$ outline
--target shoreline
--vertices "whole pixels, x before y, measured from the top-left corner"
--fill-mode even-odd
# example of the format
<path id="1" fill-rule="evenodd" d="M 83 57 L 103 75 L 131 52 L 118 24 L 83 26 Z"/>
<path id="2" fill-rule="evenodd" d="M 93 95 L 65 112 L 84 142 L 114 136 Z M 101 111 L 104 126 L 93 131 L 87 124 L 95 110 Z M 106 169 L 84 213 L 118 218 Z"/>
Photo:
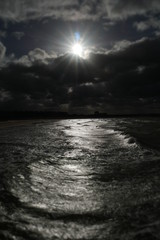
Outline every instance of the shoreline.
<path id="1" fill-rule="evenodd" d="M 7 120 L 5 121 L 0 121 L 0 129 L 14 127 L 24 126 L 36 123 L 38 123 L 44 120 L 9 120 L 9 121 Z"/>

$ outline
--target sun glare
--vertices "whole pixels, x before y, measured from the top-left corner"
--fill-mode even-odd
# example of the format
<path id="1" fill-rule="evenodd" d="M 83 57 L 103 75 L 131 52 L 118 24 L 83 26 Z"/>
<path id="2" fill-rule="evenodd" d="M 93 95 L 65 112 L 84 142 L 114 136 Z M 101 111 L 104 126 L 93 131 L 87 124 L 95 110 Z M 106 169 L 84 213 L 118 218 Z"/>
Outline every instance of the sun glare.
<path id="1" fill-rule="evenodd" d="M 78 43 L 77 43 L 73 45 L 72 49 L 72 53 L 80 57 L 82 57 L 83 51 L 82 45 Z"/>

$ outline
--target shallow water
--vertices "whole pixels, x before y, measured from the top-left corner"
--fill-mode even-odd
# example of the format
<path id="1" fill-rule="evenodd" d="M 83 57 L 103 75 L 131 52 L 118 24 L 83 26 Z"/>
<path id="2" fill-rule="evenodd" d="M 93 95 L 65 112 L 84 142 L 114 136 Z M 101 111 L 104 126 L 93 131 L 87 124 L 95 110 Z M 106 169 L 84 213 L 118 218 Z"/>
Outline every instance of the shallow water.
<path id="1" fill-rule="evenodd" d="M 160 158 L 159 151 L 153 149 L 139 144 L 134 135 L 134 139 L 129 133 L 129 130 L 144 124 L 143 120 L 140 122 L 121 119 L 84 119 L 79 120 L 66 120 L 44 121 L 17 127 L 7 127 L 0 130 L 0 239 L 22 240 L 27 239 L 43 240 L 54 239 L 160 239 L 160 176 L 159 172 L 160 168 Z"/>

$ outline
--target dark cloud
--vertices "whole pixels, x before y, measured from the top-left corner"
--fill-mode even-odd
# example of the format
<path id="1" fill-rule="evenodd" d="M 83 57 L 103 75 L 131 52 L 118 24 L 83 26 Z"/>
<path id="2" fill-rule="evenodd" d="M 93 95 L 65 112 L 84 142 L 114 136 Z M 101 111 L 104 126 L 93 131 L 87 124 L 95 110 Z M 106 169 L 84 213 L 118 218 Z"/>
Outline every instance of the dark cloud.
<path id="1" fill-rule="evenodd" d="M 11 21 L 16 22 L 32 20 L 47 18 L 61 19 L 70 20 L 96 20 L 101 18 L 106 17 L 110 19 L 120 19 L 139 14 L 146 14 L 147 12 L 151 12 L 156 13 L 160 8 L 160 4 L 159 0 L 144 0 L 138 1 L 134 0 L 119 0 L 115 1 L 111 0 L 67 0 L 63 1 L 55 0 L 54 1 L 50 0 L 42 1 L 44 0 L 36 0 L 38 1 L 30 0 L 31 1 L 26 0 L 20 1 L 22 0 L 11 1 L 13 0 L 6 0 L 4 1 L 0 1 L 0 18 L 6 21 Z"/>
<path id="2" fill-rule="evenodd" d="M 105 4 L 106 2 L 106 7 L 108 10 L 108 15 L 112 18 L 125 18 L 129 16 L 146 14 L 147 13 L 157 13 L 160 9 L 160 4 L 159 0 L 140 0 L 142 1 L 134 0 L 117 0 L 119 1 L 104 0 Z"/>
<path id="3" fill-rule="evenodd" d="M 6 109 L 54 110 L 69 109 L 69 111 L 95 111 L 93 110 L 116 112 L 120 111 L 125 113 L 133 111 L 153 111 L 150 106 L 159 106 L 160 102 L 159 94 L 160 90 L 160 65 L 159 61 L 160 49 L 160 38 L 152 39 L 144 38 L 133 43 L 124 41 L 115 45 L 112 50 L 105 54 L 97 54 L 91 53 L 89 59 L 81 59 L 69 54 L 64 55 L 60 57 L 53 57 L 41 49 L 36 49 L 32 51 L 27 55 L 7 65 L 0 70 L 0 90 L 1 98 L 0 109 Z"/>
<path id="4" fill-rule="evenodd" d="M 57 0 L 6 0 L 0 2 L 0 25 L 1 23 L 0 40 L 0 109 L 58 110 L 81 111 L 126 111 L 149 111 L 153 105 L 154 112 L 160 104 L 160 99 L 159 95 L 160 87 L 160 65 L 159 61 L 160 51 L 160 22 L 159 18 L 160 4 L 160 0 L 67 0 L 63 1 Z M 69 54 L 63 54 L 67 51 L 70 52 L 72 45 L 75 41 L 75 32 L 78 33 L 83 44 L 86 54 L 85 56 L 90 55 L 88 59 L 78 58 Z"/>
<path id="5" fill-rule="evenodd" d="M 20 22 L 21 21 L 33 20 L 47 18 L 62 19 L 73 20 L 86 19 L 90 19 L 95 18 L 96 13 L 92 13 L 92 8 L 96 5 L 94 0 L 89 1 L 67 0 L 63 1 L 55 0 L 54 1 L 50 0 L 42 1 L 44 0 L 37 0 L 36 2 L 33 0 L 27 1 L 29 0 L 23 0 L 25 1 L 18 0 L 13 2 L 12 0 L 7 0 L 5 1 L 1 1 L 0 4 L 0 18 L 6 21 Z"/>

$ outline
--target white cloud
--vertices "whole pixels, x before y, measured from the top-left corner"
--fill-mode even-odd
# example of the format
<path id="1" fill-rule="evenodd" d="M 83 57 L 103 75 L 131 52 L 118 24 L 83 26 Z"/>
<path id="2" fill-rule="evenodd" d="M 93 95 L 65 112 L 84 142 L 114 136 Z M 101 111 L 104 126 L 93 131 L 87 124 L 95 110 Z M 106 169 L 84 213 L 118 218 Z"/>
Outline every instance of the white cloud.
<path id="1" fill-rule="evenodd" d="M 2 42 L 0 42 L 0 64 L 2 62 L 5 56 L 6 51 L 6 47 L 4 46 Z"/>
<path id="2" fill-rule="evenodd" d="M 35 49 L 31 51 L 30 50 L 28 54 L 23 56 L 18 59 L 14 60 L 14 62 L 19 63 L 23 65 L 30 66 L 34 63 L 37 62 L 45 64 L 48 64 L 50 60 L 51 60 L 57 57 L 56 53 L 54 53 L 48 54 L 45 50 L 38 48 Z"/>
<path id="3" fill-rule="evenodd" d="M 131 47 L 138 45 L 147 41 L 149 41 L 149 38 L 142 37 L 144 38 L 141 38 L 135 41 L 129 41 L 124 39 L 124 40 L 119 41 L 115 42 L 110 50 L 105 49 L 102 51 L 101 52 L 102 54 L 106 54 L 104 55 L 119 53 L 117 52 L 123 51 L 123 52 Z M 106 73 L 108 70 L 109 69 L 106 69 Z"/>
<path id="4" fill-rule="evenodd" d="M 5 89 L 0 89 L 0 102 L 5 102 L 11 99 L 11 95 L 10 95 L 9 91 L 3 90 Z"/>
<path id="5" fill-rule="evenodd" d="M 4 31 L 0 30 L 0 38 L 5 38 L 7 35 L 6 31 Z"/>
<path id="6" fill-rule="evenodd" d="M 116 42 L 114 46 L 113 47 L 112 51 L 115 50 L 113 51 L 118 51 L 123 50 L 128 47 L 132 44 L 133 44 L 133 43 L 127 40 L 124 40 Z"/>
<path id="7" fill-rule="evenodd" d="M 160 29 L 160 19 L 153 17 L 149 18 L 149 19 L 145 21 L 135 22 L 134 25 L 137 29 L 139 31 L 144 31 L 150 29 L 148 28 Z"/>
<path id="8" fill-rule="evenodd" d="M 156 37 L 160 37 L 160 31 L 155 31 L 155 35 Z"/>
<path id="9" fill-rule="evenodd" d="M 47 53 L 43 50 L 39 48 L 37 48 L 33 50 L 28 53 L 29 59 L 33 62 L 39 60 L 43 60 L 50 57 L 48 54 L 49 53 Z"/>

